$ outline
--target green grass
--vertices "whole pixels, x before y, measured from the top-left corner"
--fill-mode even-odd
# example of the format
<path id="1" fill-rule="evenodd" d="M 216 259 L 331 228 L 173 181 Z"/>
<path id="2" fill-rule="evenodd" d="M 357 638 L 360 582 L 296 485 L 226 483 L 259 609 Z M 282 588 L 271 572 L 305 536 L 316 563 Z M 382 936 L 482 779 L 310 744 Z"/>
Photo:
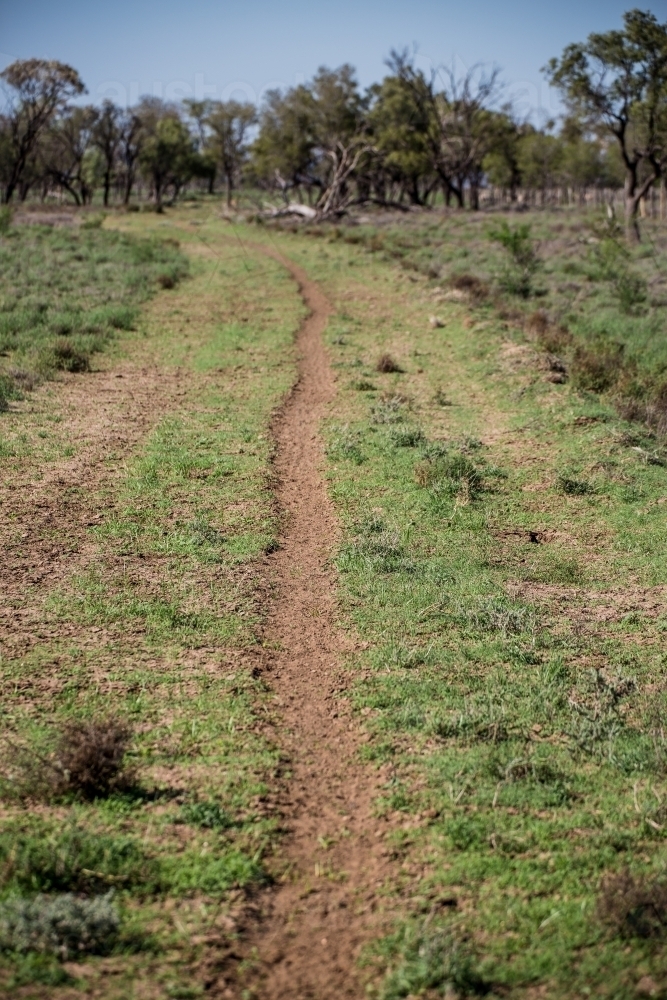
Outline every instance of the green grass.
<path id="1" fill-rule="evenodd" d="M 37 379 L 49 375 L 56 369 L 83 370 L 90 356 L 104 349 L 119 332 L 133 329 L 138 317 L 138 306 L 167 282 L 173 286 L 187 271 L 187 260 L 173 240 L 169 243 L 153 238 L 135 238 L 122 233 L 96 228 L 65 228 L 26 225 L 12 227 L 0 238 L 0 402 L 17 397 Z"/>
<path id="2" fill-rule="evenodd" d="M 566 997 L 600 991 L 611 997 L 631 997 L 642 974 L 663 982 L 667 971 L 662 940 L 619 937 L 597 912 L 601 882 L 627 866 L 650 881 L 665 874 L 663 801 L 667 788 L 667 750 L 660 721 L 665 711 L 663 636 L 667 621 L 661 589 L 667 582 L 663 553 L 667 526 L 660 442 L 621 421 L 604 397 L 546 381 L 528 352 L 518 366 L 505 360 L 525 336 L 494 308 L 434 302 L 432 284 L 386 264 L 387 250 L 363 253 L 360 227 L 331 242 L 285 241 L 338 305 L 327 338 L 341 386 L 326 429 L 330 489 L 345 529 L 339 558 L 341 614 L 369 649 L 350 658 L 355 704 L 371 737 L 362 754 L 387 776 L 379 808 L 402 819 L 390 842 L 400 870 L 398 891 L 407 920 L 369 959 L 388 971 L 383 994 L 386 999 L 454 988 L 458 993 Z M 460 266 L 460 248 L 483 223 L 463 217 L 426 220 L 394 236 L 412 244 L 404 257 L 423 261 L 445 251 Z M 604 307 L 630 341 L 643 319 L 627 317 L 606 297 Z M 406 369 L 403 375 L 376 375 L 373 362 L 387 351 Z M 480 273 L 476 245 L 470 247 L 472 274 Z M 427 320 L 437 310 L 445 325 L 434 331 Z"/>
<path id="3" fill-rule="evenodd" d="M 280 765 L 279 754 L 261 735 L 260 716 L 266 709 L 266 690 L 252 669 L 262 608 L 258 604 L 256 560 L 275 543 L 277 524 L 271 488 L 269 420 L 294 378 L 292 340 L 304 310 L 294 284 L 276 263 L 231 254 L 219 222 L 205 229 L 211 252 L 193 252 L 189 280 L 155 298 L 137 318 L 138 334 L 119 334 L 118 346 L 134 364 L 149 355 L 152 364 L 188 374 L 176 412 L 156 414 L 155 427 L 122 462 L 109 455 L 113 478 L 89 502 L 98 522 L 87 530 L 88 553 L 52 591 L 25 595 L 36 611 L 36 641 L 27 652 L 1 659 L 4 725 L 13 740 L 43 756 L 51 752 L 58 727 L 69 718 L 96 718 L 112 712 L 134 730 L 127 761 L 136 772 L 134 788 L 93 803 L 62 802 L 43 805 L 34 816 L 16 801 L 16 778 L 9 759 L 4 762 L 5 810 L 0 828 L 0 853 L 10 858 L 0 890 L 10 894 L 113 891 L 122 908 L 118 976 L 103 978 L 105 996 L 123 996 L 131 981 L 160 982 L 175 995 L 199 982 L 196 970 L 207 945 L 199 943 L 238 895 L 268 879 L 264 856 L 276 839 L 276 822 L 264 802 Z M 133 234 L 116 238 L 133 246 L 138 238 L 160 247 L 162 237 L 200 244 L 198 237 L 155 218 L 124 219 Z M 49 425 L 49 451 L 5 458 L 6 477 L 17 462 L 29 460 L 36 469 L 57 458 L 66 421 Z M 6 981 L 30 978 L 31 963 L 9 956 L 0 961 Z M 8 414 L 16 443 L 20 427 L 33 434 L 29 415 Z M 33 981 L 54 971 L 36 963 Z M 181 954 L 175 972 L 163 956 Z M 179 900 L 175 924 L 170 906 Z M 100 959 L 87 957 L 93 970 Z"/>

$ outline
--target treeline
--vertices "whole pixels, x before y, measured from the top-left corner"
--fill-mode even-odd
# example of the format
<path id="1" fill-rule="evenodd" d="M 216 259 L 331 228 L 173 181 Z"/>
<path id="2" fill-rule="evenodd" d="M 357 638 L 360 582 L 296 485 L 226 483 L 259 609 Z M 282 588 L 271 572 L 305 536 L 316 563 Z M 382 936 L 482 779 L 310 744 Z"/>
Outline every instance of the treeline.
<path id="1" fill-rule="evenodd" d="M 542 129 L 518 119 L 509 103 L 503 104 L 503 87 L 497 71 L 474 70 L 460 78 L 444 71 L 427 77 L 404 52 L 392 52 L 385 78 L 362 93 L 349 64 L 333 71 L 322 67 L 309 83 L 268 93 L 261 107 L 234 101 L 188 100 L 177 106 L 149 96 L 128 110 L 107 101 L 100 107 L 72 105 L 85 89 L 76 71 L 62 63 L 33 60 L 15 62 L 1 74 L 11 94 L 0 120 L 0 175 L 4 200 L 65 191 L 78 204 L 87 204 L 100 189 L 106 205 L 112 197 L 128 205 L 137 184 L 145 188 L 158 209 L 193 184 L 213 193 L 223 183 L 229 203 L 241 183 L 281 193 L 290 210 L 323 218 L 342 213 L 354 203 L 372 202 L 401 207 L 429 205 L 441 197 L 447 205 L 477 209 L 485 200 L 538 203 L 584 201 L 588 194 L 622 190 L 628 227 L 633 227 L 641 203 L 663 178 L 667 164 L 667 29 L 652 14 L 635 10 L 625 15 L 623 30 L 591 35 L 586 43 L 571 45 L 545 69 L 548 79 L 563 95 L 566 111 L 558 127 L 551 121 Z"/>

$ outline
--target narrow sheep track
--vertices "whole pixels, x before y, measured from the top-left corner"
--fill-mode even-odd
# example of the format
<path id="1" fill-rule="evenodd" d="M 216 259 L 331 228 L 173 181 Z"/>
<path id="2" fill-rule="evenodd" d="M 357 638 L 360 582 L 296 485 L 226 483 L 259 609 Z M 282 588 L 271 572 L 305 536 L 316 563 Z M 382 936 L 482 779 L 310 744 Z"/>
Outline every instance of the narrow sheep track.
<path id="1" fill-rule="evenodd" d="M 269 570 L 272 595 L 264 633 L 265 677 L 278 705 L 277 741 L 288 761 L 289 775 L 283 786 L 279 811 L 285 832 L 276 861 L 277 883 L 261 899 L 255 919 L 247 926 L 238 946 L 245 960 L 239 986 L 245 994 L 273 1000 L 358 1000 L 365 994 L 357 963 L 361 952 L 386 922 L 381 890 L 391 876 L 391 861 L 383 842 L 389 823 L 373 814 L 381 777 L 375 769 L 360 762 L 358 750 L 365 736 L 339 695 L 350 682 L 342 664 L 343 654 L 353 648 L 353 641 L 336 626 L 336 579 L 330 562 L 338 537 L 337 520 L 322 477 L 323 453 L 318 427 L 336 390 L 322 337 L 331 307 L 320 289 L 301 268 L 272 249 L 257 247 L 281 262 L 295 279 L 310 313 L 298 333 L 299 376 L 296 385 L 274 422 L 277 498 L 284 519 L 280 549 L 271 557 Z"/>

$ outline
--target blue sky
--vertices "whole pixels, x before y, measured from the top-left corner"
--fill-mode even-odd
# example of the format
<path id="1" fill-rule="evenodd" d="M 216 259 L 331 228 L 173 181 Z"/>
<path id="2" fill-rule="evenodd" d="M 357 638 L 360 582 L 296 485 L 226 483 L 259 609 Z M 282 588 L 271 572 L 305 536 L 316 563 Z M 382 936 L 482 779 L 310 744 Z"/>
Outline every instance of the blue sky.
<path id="1" fill-rule="evenodd" d="M 549 93 L 539 69 L 569 42 L 584 39 L 588 33 L 620 26 L 622 12 L 638 2 L 612 0 L 502 0 L 339 0 L 333 3 L 208 0 L 148 2 L 124 0 L 106 3 L 77 0 L 55 5 L 52 0 L 0 0 L 0 64 L 30 56 L 58 58 L 77 67 L 94 102 L 107 96 L 125 105 L 146 92 L 173 99 L 188 96 L 258 100 L 268 87 L 291 85 L 309 78 L 319 65 L 337 66 L 346 61 L 356 66 L 361 85 L 367 85 L 384 75 L 384 61 L 392 47 L 414 49 L 423 68 L 445 64 L 464 70 L 479 62 L 498 65 L 522 112 L 534 109 L 546 117 L 558 110 L 556 95 Z M 664 19 L 667 13 L 666 1 L 643 3 L 638 4 Z"/>

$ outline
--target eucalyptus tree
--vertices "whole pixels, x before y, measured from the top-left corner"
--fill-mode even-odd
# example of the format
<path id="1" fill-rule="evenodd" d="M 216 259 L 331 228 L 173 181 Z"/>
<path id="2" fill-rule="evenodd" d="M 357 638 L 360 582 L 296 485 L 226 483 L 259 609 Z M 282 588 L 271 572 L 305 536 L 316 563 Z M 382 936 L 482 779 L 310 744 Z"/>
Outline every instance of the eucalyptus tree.
<path id="1" fill-rule="evenodd" d="M 28 59 L 14 61 L 0 73 L 0 77 L 9 89 L 4 119 L 6 136 L 3 153 L 6 160 L 6 176 L 2 200 L 9 202 L 20 183 L 40 136 L 51 123 L 56 115 L 64 110 L 69 100 L 85 92 L 85 87 L 78 74 L 70 65 L 53 60 Z"/>
<path id="2" fill-rule="evenodd" d="M 662 173 L 667 161 L 667 24 L 661 24 L 652 13 L 634 9 L 624 15 L 622 29 L 590 34 L 586 42 L 568 45 L 561 56 L 550 61 L 546 69 L 550 82 L 561 91 L 571 112 L 592 130 L 602 129 L 617 142 L 625 170 L 624 183 L 626 230 L 629 237 L 639 239 L 639 230 L 637 220 L 639 203 Z"/>
<path id="3" fill-rule="evenodd" d="M 211 102 L 202 123 L 209 129 L 209 135 L 206 141 L 206 151 L 225 179 L 227 205 L 231 206 L 234 192 L 243 165 L 248 155 L 248 133 L 257 120 L 257 111 L 253 104 L 231 100 L 224 102 Z"/>

